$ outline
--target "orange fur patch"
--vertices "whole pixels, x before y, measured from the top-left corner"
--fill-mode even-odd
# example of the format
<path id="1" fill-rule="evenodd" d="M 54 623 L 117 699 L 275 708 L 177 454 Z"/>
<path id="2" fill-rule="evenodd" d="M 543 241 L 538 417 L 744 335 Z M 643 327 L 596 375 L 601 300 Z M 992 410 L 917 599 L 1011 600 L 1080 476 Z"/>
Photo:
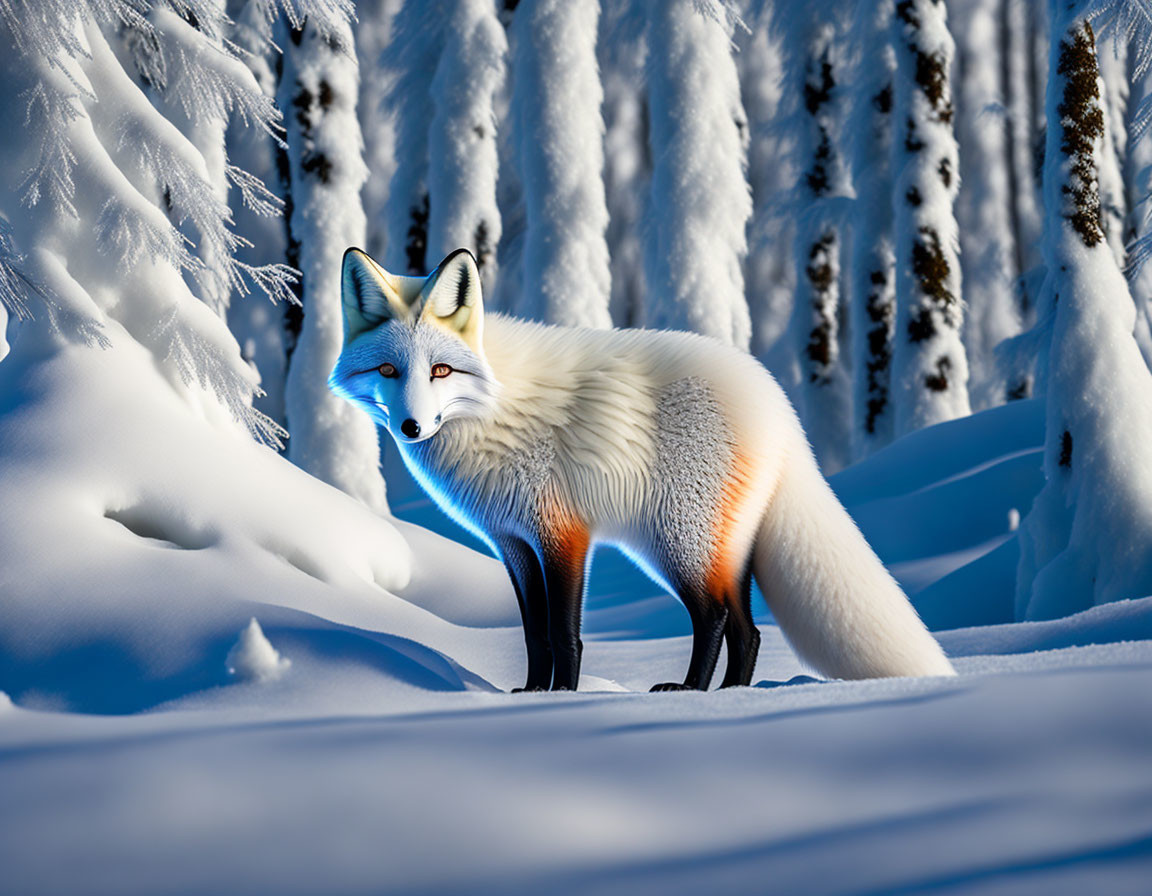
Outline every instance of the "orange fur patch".
<path id="1" fill-rule="evenodd" d="M 715 540 L 715 548 L 706 582 L 708 593 L 719 602 L 739 598 L 747 558 L 746 549 L 740 550 L 735 542 L 737 526 L 753 493 L 755 481 L 753 461 L 735 452 L 731 469 L 723 485 L 721 499 L 712 523 Z"/>
<path id="2" fill-rule="evenodd" d="M 582 574 L 591 539 L 589 527 L 571 510 L 554 497 L 544 499 L 540 508 L 542 527 L 541 536 L 544 548 L 549 557 L 549 561 L 566 569 L 573 576 Z"/>

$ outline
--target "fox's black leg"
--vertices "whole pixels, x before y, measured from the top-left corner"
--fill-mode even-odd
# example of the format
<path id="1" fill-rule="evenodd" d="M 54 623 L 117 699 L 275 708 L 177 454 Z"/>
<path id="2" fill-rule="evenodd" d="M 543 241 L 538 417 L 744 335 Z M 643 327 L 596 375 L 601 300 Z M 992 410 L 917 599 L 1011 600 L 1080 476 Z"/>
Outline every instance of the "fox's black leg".
<path id="1" fill-rule="evenodd" d="M 499 540 L 498 545 L 514 587 L 521 613 L 527 650 L 528 664 L 527 680 L 524 688 L 514 690 L 547 690 L 551 685 L 553 673 L 553 658 L 549 640 L 548 610 L 545 578 L 535 551 L 523 540 L 511 537 Z"/>
<path id="2" fill-rule="evenodd" d="M 683 684 L 671 683 L 656 684 L 651 691 L 684 690 L 706 690 L 710 684 L 716 664 L 729 610 L 722 602 L 707 594 L 694 596 L 684 594 L 684 602 L 692 619 L 693 635 L 693 647 L 688 670 Z"/>
<path id="3" fill-rule="evenodd" d="M 760 634 L 753 620 L 751 608 L 751 568 L 745 571 L 739 591 L 731 602 L 724 631 L 728 656 L 726 672 L 720 687 L 746 686 L 751 683 L 760 643 Z"/>
<path id="4" fill-rule="evenodd" d="M 584 557 L 577 562 L 572 558 L 554 565 L 546 562 L 544 574 L 548 598 L 549 624 L 549 635 L 554 666 L 553 671 L 552 690 L 576 690 L 578 685 L 583 646 L 580 637 L 581 619 L 584 594 Z"/>

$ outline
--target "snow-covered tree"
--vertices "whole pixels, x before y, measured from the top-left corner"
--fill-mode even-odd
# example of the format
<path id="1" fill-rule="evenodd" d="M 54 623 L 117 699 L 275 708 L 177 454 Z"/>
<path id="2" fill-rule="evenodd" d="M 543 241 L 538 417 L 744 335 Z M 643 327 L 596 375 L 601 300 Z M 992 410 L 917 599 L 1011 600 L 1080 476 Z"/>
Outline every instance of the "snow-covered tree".
<path id="1" fill-rule="evenodd" d="M 279 95 L 281 107 L 290 111 L 285 122 L 292 200 L 290 229 L 298 244 L 303 286 L 301 331 L 289 360 L 285 399 L 289 433 L 288 458 L 311 474 L 351 494 L 379 512 L 387 511 L 375 425 L 363 413 L 330 392 L 326 383 L 344 340 L 340 290 L 342 255 L 347 248 L 364 244 L 365 218 L 359 194 L 367 175 L 357 114 L 358 72 L 349 23 L 338 23 L 322 31 L 310 21 L 301 27 L 292 29 L 285 43 Z"/>
<path id="2" fill-rule="evenodd" d="M 858 4 L 854 32 L 857 43 L 855 69 L 851 82 L 852 104 L 846 138 L 855 194 L 851 220 L 852 230 L 848 282 L 852 352 L 852 455 L 858 460 L 891 441 L 893 433 L 893 411 L 890 397 L 892 340 L 895 311 L 894 259 L 892 235 L 892 181 L 890 172 L 892 132 L 891 107 L 895 59 L 890 42 L 894 0 L 863 0 Z"/>
<path id="3" fill-rule="evenodd" d="M 1008 137 L 1009 124 L 999 111 L 1007 107 L 1003 89 L 1004 64 L 999 55 L 1001 47 L 997 35 L 1004 0 L 967 0 L 953 4 L 959 47 L 957 125 L 961 182 L 956 208 L 961 248 L 960 260 L 967 302 L 963 338 L 970 369 L 970 394 L 973 408 L 981 409 L 1005 402 L 1009 386 L 994 350 L 1002 341 L 1019 333 L 1021 326 L 1016 290 L 1015 233 L 1012 226 Z"/>
<path id="4" fill-rule="evenodd" d="M 402 0 L 361 0 L 357 4 L 357 22 L 354 32 L 358 65 L 361 73 L 358 113 L 365 144 L 365 161 L 370 172 L 361 194 L 367 222 L 367 230 L 364 248 L 373 258 L 384 258 L 388 228 L 387 205 L 390 183 L 397 163 L 395 149 L 395 123 L 388 107 L 395 72 L 385 53 L 391 43 L 394 21 Z"/>
<path id="5" fill-rule="evenodd" d="M 1121 269 L 1126 266 L 1125 228 L 1127 216 L 1127 202 L 1123 173 L 1127 151 L 1127 109 L 1130 90 L 1128 77 L 1127 48 L 1125 41 L 1105 39 L 1097 46 L 1105 117 L 1106 136 L 1103 144 L 1098 175 L 1103 226 L 1106 238 Z"/>
<path id="6" fill-rule="evenodd" d="M 943 0 L 905 0 L 897 4 L 892 38 L 897 59 L 893 112 L 896 129 L 893 140 L 894 216 L 897 309 L 893 357 L 893 391 L 896 433 L 900 434 L 969 413 L 967 361 L 961 336 L 963 321 L 956 220 L 953 211 L 959 176 L 950 75 L 954 48 Z"/>
<path id="7" fill-rule="evenodd" d="M 795 292 L 791 329 L 798 356 L 799 383 L 795 395 L 804 425 L 823 469 L 830 472 L 848 463 L 851 407 L 848 382 L 841 351 L 841 256 L 844 240 L 841 232 L 842 204 L 850 192 L 847 167 L 840 151 L 840 135 L 845 113 L 845 92 L 842 83 L 848 70 L 836 21 L 826 19 L 831 11 L 820 5 L 797 2 L 777 6 L 775 19 L 785 54 L 787 108 L 784 120 L 792 124 L 798 181 L 793 194 Z"/>
<path id="8" fill-rule="evenodd" d="M 1046 483 L 1021 527 L 1017 591 L 1017 616 L 1033 619 L 1062 616 L 1101 602 L 1152 594 L 1152 415 L 1148 414 L 1152 377 L 1132 336 L 1135 311 L 1127 285 L 1106 239 L 1098 176 L 1107 138 L 1106 117 L 1093 31 L 1084 2 L 1054 0 L 1050 8 L 1052 32 L 1047 95 L 1048 130 L 1044 173 L 1046 277 L 1042 308 L 1046 344 L 1038 363 L 1046 410 L 1044 465 Z M 1140 45 L 1149 47 L 1147 30 Z M 1106 0 L 1099 6 L 1119 6 Z"/>
<path id="9" fill-rule="evenodd" d="M 787 380 L 794 378 L 787 371 L 796 366 L 793 342 L 787 337 L 795 287 L 795 272 L 791 252 L 793 229 L 791 217 L 785 213 L 786 195 L 797 181 L 787 135 L 777 124 L 783 101 L 784 74 L 779 38 L 772 29 L 759 24 L 748 9 L 751 31 L 735 34 L 740 51 L 737 56 L 743 103 L 748 120 L 748 175 L 753 197 L 753 216 L 749 226 L 749 251 L 745 264 L 746 291 L 752 327 L 750 351 Z"/>
<path id="10" fill-rule="evenodd" d="M 637 4 L 609 3 L 602 9 L 598 55 L 604 94 L 603 112 L 605 127 L 604 151 L 605 155 L 604 182 L 609 219 L 606 235 L 610 256 L 611 284 L 609 306 L 610 315 L 615 326 L 629 327 L 637 326 L 645 302 L 642 234 L 651 176 L 651 160 L 648 150 L 647 119 L 643 82 L 645 51 L 643 32 L 643 9 Z"/>
<path id="11" fill-rule="evenodd" d="M 642 322 L 645 326 L 685 329 L 710 335 L 746 349 L 750 341 L 750 319 L 744 291 L 742 264 L 746 249 L 745 229 L 752 210 L 741 127 L 746 127 L 731 41 L 734 24 L 721 0 L 647 0 L 647 77 L 653 174 L 645 250 L 646 300 Z"/>
<path id="12" fill-rule="evenodd" d="M 599 327 L 612 326 L 608 310 L 610 285 L 609 255 L 605 235 L 608 219 L 603 179 L 603 123 L 600 110 L 602 95 L 596 57 L 599 5 L 595 0 L 523 0 L 516 7 L 512 26 L 513 32 L 511 124 L 520 174 L 525 219 L 518 311 L 525 316 L 553 323 Z"/>
<path id="13" fill-rule="evenodd" d="M 498 159 L 494 102 L 503 82 L 507 41 L 491 0 L 445 0 L 443 12 L 443 48 L 432 84 L 434 112 L 429 123 L 427 188 L 429 197 L 427 264 L 430 268 L 454 249 L 465 247 L 473 252 L 486 288 L 494 283 L 496 275 L 496 248 L 502 231 L 496 195 Z"/>
<path id="14" fill-rule="evenodd" d="M 287 258 L 287 228 L 282 216 L 285 201 L 264 186 L 278 184 L 277 158 L 280 149 L 276 138 L 264 131 L 246 126 L 242 121 L 229 122 L 226 138 L 227 155 L 233 171 L 243 171 L 250 175 L 241 186 L 232 185 L 229 204 L 236 221 L 236 231 L 244 235 L 246 244 L 237 247 L 237 256 L 253 265 L 269 259 Z M 242 357 L 259 372 L 262 394 L 255 397 L 254 406 L 282 426 L 286 426 L 284 407 L 284 381 L 286 373 L 285 329 L 283 323 L 286 307 L 295 307 L 294 302 L 281 308 L 257 297 L 230 302 L 226 314 L 228 326 L 240 345 Z M 237 48 L 265 95 L 274 99 L 277 86 L 274 61 L 279 55 L 272 39 L 273 31 L 265 0 L 230 0 L 227 13 L 232 22 L 229 39 Z M 242 201 L 243 189 L 259 191 L 259 201 L 251 204 Z"/>
<path id="15" fill-rule="evenodd" d="M 282 432 L 251 405 L 257 381 L 220 316 L 196 298 L 191 285 L 204 292 L 206 282 L 224 283 L 230 293 L 246 294 L 254 283 L 284 299 L 287 273 L 281 266 L 255 267 L 238 260 L 233 251 L 242 241 L 231 228 L 232 219 L 213 182 L 213 164 L 181 130 L 159 112 L 135 77 L 145 62 L 151 89 L 164 92 L 164 106 L 179 104 L 190 122 L 237 117 L 269 130 L 276 120 L 275 110 L 248 70 L 224 45 L 210 40 L 169 9 L 136 3 L 78 3 L 70 2 L 8 3 L 0 5 L 6 91 L 1 106 L 9 157 L 0 187 L 0 217 L 5 223 L 5 281 L 16 288 L 4 291 L 9 314 L 22 319 L 15 349 L 24 358 L 64 341 L 104 347 L 134 342 L 145 348 L 188 400 L 211 418 L 223 407 L 260 439 L 276 443 Z M 212 271 L 205 273 L 209 256 L 194 255 L 176 223 L 185 223 L 204 240 L 230 251 L 211 257 Z M 225 166 L 226 173 L 249 202 L 265 201 L 244 172 Z M 142 40 L 123 63 L 113 47 L 125 27 Z"/>
<path id="16" fill-rule="evenodd" d="M 1152 108 L 1152 66 L 1140 71 L 1134 62 L 1138 55 L 1129 53 L 1131 91 L 1125 124 L 1128 150 L 1125 161 L 1125 181 L 1128 215 L 1124 241 L 1132 253 L 1127 271 L 1129 283 L 1136 309 L 1135 336 L 1148 366 L 1152 369 L 1152 265 L 1147 263 L 1152 246 L 1152 130 L 1148 126 Z"/>
<path id="17" fill-rule="evenodd" d="M 429 126 L 433 108 L 432 84 L 443 44 L 441 5 L 437 0 L 405 0 L 393 21 L 392 38 L 385 55 L 393 70 L 393 84 L 385 100 L 393 115 L 395 166 L 388 191 L 385 266 L 390 272 L 423 275 L 440 260 L 427 258 L 427 245 L 430 204 L 427 179 Z"/>
<path id="18" fill-rule="evenodd" d="M 1002 163 L 1009 183 L 1009 211 L 1013 237 L 1013 276 L 1019 278 L 1040 264 L 1040 242 L 1042 219 L 1037 161 L 1038 133 L 1042 125 L 1043 99 L 1041 87 L 1043 67 L 1037 64 L 1036 43 L 1042 39 L 1043 3 L 1035 0 L 1001 0 L 998 35 L 1007 128 L 1005 132 L 1005 159 Z M 1030 323 L 1036 297 L 1017 288 L 1018 307 L 1024 324 Z"/>

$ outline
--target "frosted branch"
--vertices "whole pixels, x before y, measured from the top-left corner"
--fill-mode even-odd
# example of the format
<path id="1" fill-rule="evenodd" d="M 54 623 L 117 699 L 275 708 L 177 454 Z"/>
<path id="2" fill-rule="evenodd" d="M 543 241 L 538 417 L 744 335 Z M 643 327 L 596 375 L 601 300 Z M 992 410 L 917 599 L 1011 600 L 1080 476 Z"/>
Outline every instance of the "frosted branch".
<path id="1" fill-rule="evenodd" d="M 256 214 L 267 217 L 277 217 L 283 214 L 284 200 L 269 190 L 260 178 L 234 165 L 228 165 L 226 171 L 228 179 L 240 192 L 244 205 Z"/>

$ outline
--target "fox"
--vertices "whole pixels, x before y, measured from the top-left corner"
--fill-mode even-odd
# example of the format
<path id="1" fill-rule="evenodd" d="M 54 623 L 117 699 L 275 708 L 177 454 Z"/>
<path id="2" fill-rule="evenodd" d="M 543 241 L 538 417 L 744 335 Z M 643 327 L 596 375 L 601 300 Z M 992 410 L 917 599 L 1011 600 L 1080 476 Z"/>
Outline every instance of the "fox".
<path id="1" fill-rule="evenodd" d="M 669 330 L 576 328 L 547 325 L 484 310 L 479 269 L 468 249 L 456 249 L 425 278 L 392 274 L 355 246 L 343 255 L 341 290 L 345 338 L 328 386 L 388 430 L 413 477 L 447 514 L 479 537 L 505 565 L 519 606 L 527 655 L 526 691 L 578 689 L 582 657 L 581 618 L 591 553 L 600 543 L 618 546 L 658 585 L 679 597 L 692 621 L 691 653 L 684 681 L 655 684 L 651 690 L 709 689 L 723 642 L 728 662 L 720 687 L 751 685 L 761 639 L 751 609 L 752 581 L 757 583 L 777 624 L 800 659 L 829 679 L 954 675 L 953 666 L 822 476 L 798 418 L 777 380 L 748 353 L 705 336 Z"/>

